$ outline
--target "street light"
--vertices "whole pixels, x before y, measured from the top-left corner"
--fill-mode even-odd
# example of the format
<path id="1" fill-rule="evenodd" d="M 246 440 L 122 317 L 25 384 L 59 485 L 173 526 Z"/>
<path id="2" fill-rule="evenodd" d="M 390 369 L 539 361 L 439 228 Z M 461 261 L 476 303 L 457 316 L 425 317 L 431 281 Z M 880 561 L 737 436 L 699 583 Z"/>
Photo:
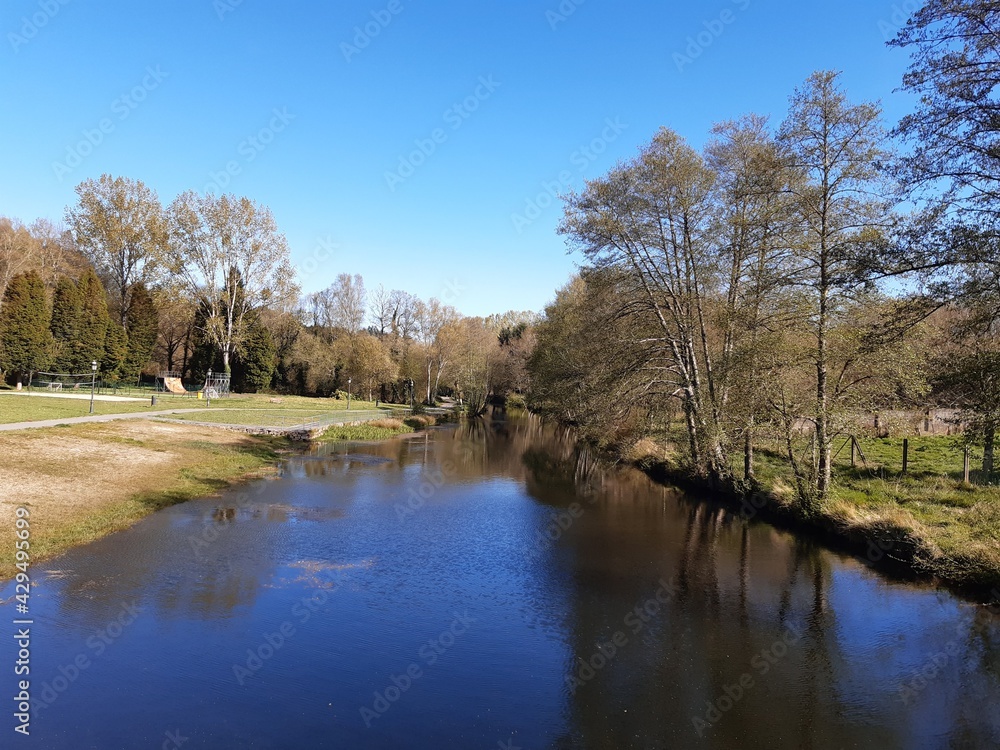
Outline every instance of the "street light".
<path id="1" fill-rule="evenodd" d="M 91 365 L 92 373 L 92 383 L 89 414 L 94 414 L 94 397 L 96 381 L 96 374 L 98 365 L 96 361 L 92 361 Z"/>
<path id="2" fill-rule="evenodd" d="M 212 371 L 210 368 L 207 372 L 206 380 L 206 384 L 204 390 L 206 401 L 207 406 L 210 407 L 211 395 Z"/>
<path id="3" fill-rule="evenodd" d="M 347 410 L 350 411 L 351 394 L 351 390 L 352 378 L 348 377 L 348 382 L 347 405 Z"/>
<path id="4" fill-rule="evenodd" d="M 409 379 L 408 383 L 410 391 L 410 395 L 411 413 L 414 408 L 414 381 L 411 379 Z"/>

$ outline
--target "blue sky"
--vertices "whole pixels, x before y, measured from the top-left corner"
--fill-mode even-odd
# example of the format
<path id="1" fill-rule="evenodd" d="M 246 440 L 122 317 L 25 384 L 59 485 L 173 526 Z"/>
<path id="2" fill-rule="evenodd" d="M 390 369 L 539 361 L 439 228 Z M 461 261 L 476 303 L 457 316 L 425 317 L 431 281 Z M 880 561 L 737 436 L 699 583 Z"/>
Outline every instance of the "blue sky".
<path id="1" fill-rule="evenodd" d="M 662 126 L 671 127 L 699 147 L 713 123 L 754 111 L 782 120 L 789 95 L 814 69 L 839 69 L 852 100 L 881 99 L 891 125 L 911 107 L 908 97 L 895 93 L 908 60 L 905 52 L 884 47 L 885 37 L 911 3 L 850 0 L 834 4 L 724 0 L 688 3 L 617 0 L 486 2 L 371 0 L 278 3 L 261 0 L 185 0 L 169 3 L 67 0 L 8 0 L 0 18 L 0 216 L 60 219 L 80 180 L 106 173 L 142 179 L 167 203 L 182 190 L 220 189 L 251 197 L 271 207 L 291 246 L 305 293 L 325 287 L 339 273 L 361 273 L 369 287 L 403 288 L 424 298 L 438 296 L 468 315 L 543 307 L 572 274 L 576 263 L 556 231 L 562 209 L 548 194 L 580 185 L 630 156 Z"/>

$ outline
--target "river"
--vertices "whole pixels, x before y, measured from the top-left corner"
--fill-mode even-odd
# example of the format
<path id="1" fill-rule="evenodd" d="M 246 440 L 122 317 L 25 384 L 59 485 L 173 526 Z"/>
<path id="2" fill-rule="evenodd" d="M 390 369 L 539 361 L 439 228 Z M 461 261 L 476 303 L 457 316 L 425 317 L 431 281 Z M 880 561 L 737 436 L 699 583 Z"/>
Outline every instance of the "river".
<path id="1" fill-rule="evenodd" d="M 33 568 L 31 694 L 36 706 L 29 738 L 14 733 L 9 700 L 0 747 L 66 749 L 389 748 L 991 748 L 1000 747 L 1000 619 L 997 612 L 932 587 L 889 581 L 860 561 L 653 483 L 636 471 L 602 469 L 561 430 L 522 418 L 468 423 L 377 445 L 324 445 L 284 463 L 280 476 L 158 512 L 133 527 Z M 0 646 L 4 693 L 14 690 L 15 648 L 9 635 Z M 10 584 L 2 592 L 5 629 L 15 617 Z"/>

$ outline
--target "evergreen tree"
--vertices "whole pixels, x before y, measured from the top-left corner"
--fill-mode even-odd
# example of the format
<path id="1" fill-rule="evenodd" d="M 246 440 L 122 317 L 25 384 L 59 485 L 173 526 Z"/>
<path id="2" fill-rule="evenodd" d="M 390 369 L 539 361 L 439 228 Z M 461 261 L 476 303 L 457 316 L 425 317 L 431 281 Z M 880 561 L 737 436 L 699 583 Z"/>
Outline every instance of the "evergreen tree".
<path id="1" fill-rule="evenodd" d="M 3 296 L 2 315 L 0 319 L 0 365 L 4 370 L 17 373 L 21 383 L 21 377 L 47 365 L 51 341 L 49 312 L 46 300 L 44 283 L 35 270 L 15 276 L 10 282 Z"/>
<path id="2" fill-rule="evenodd" d="M 144 284 L 136 284 L 131 293 L 131 303 L 126 330 L 128 339 L 128 344 L 122 376 L 130 380 L 137 379 L 151 358 L 157 339 L 159 324 L 159 315 L 151 295 Z"/>
<path id="3" fill-rule="evenodd" d="M 78 282 L 81 309 L 77 370 L 82 371 L 89 370 L 91 361 L 96 361 L 101 364 L 105 355 L 105 347 L 109 324 L 109 317 L 104 288 L 93 269 L 87 269 Z"/>
<path id="4" fill-rule="evenodd" d="M 78 351 L 80 344 L 82 307 L 80 293 L 76 284 L 67 277 L 62 277 L 58 280 L 54 293 L 50 329 L 53 340 L 53 352 L 52 365 L 56 371 L 65 373 L 82 372 L 89 366 L 89 362 L 83 363 Z"/>
<path id="5" fill-rule="evenodd" d="M 125 367 L 129 346 L 128 335 L 124 328 L 116 322 L 111 322 L 107 329 L 105 341 L 105 347 L 103 355 L 99 360 L 104 378 L 114 383 L 119 382 L 125 375 Z"/>
<path id="6" fill-rule="evenodd" d="M 276 348 L 271 335 L 267 328 L 261 324 L 259 320 L 254 319 L 247 328 L 246 334 L 235 358 L 233 370 L 233 388 L 236 392 L 251 393 L 268 388 L 271 384 L 276 365 Z"/>

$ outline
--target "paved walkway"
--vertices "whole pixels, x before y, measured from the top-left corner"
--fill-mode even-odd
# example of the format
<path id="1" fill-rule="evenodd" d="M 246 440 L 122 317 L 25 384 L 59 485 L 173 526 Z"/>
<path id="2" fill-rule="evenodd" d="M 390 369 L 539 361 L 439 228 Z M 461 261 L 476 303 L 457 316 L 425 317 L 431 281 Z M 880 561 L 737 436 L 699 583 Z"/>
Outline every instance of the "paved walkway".
<path id="1" fill-rule="evenodd" d="M 47 420 L 0 424 L 0 431 L 11 431 L 27 429 L 52 427 L 64 425 L 82 424 L 96 422 L 105 422 L 126 419 L 136 419 L 158 417 L 170 414 L 178 414 L 204 412 L 204 408 L 194 408 L 190 409 L 178 409 L 142 412 L 74 417 L 59 418 Z"/>

